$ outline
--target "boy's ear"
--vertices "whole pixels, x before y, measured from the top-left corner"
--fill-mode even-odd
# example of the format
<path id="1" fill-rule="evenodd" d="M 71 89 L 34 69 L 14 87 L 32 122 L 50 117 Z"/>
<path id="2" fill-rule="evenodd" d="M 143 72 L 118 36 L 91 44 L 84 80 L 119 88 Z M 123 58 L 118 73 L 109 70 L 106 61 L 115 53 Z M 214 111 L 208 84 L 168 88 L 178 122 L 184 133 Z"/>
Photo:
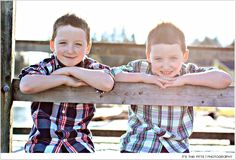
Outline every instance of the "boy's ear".
<path id="1" fill-rule="evenodd" d="M 50 49 L 53 53 L 54 51 L 54 41 L 50 40 Z"/>
<path id="2" fill-rule="evenodd" d="M 150 52 L 151 52 L 149 47 L 148 46 L 146 42 L 146 58 L 149 63 L 150 63 Z"/>
<path id="3" fill-rule="evenodd" d="M 92 46 L 92 42 L 90 42 L 87 46 L 86 50 L 86 54 L 89 54 Z"/>
<path id="4" fill-rule="evenodd" d="M 186 51 L 184 53 L 184 62 L 186 62 L 188 60 L 189 56 L 189 50 L 187 48 Z"/>
<path id="5" fill-rule="evenodd" d="M 147 46 L 146 44 L 146 57 L 148 62 L 150 63 L 150 53 L 151 51 L 150 50 Z"/>
<path id="6" fill-rule="evenodd" d="M 150 63 L 150 52 L 146 52 L 146 58 L 149 63 Z"/>

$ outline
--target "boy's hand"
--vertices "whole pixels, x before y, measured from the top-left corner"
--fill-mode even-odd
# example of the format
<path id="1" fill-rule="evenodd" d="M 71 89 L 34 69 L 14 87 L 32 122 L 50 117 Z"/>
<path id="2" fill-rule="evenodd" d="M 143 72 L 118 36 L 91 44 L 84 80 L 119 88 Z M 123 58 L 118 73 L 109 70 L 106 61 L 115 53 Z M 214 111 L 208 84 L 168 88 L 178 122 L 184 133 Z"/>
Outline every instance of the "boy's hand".
<path id="1" fill-rule="evenodd" d="M 162 88 L 166 88 L 166 84 L 169 84 L 176 80 L 176 78 L 161 77 L 156 75 L 145 75 L 144 82 L 144 83 L 148 83 L 155 84 Z"/>
<path id="2" fill-rule="evenodd" d="M 168 82 L 163 85 L 167 88 L 168 87 L 173 87 L 182 86 L 186 84 L 186 81 L 187 75 L 183 75 L 183 76 L 176 77 L 175 80 L 171 81 Z"/>
<path id="3" fill-rule="evenodd" d="M 88 84 L 76 78 L 69 76 L 67 76 L 66 80 L 65 85 L 72 87 L 89 86 L 88 85 Z"/>

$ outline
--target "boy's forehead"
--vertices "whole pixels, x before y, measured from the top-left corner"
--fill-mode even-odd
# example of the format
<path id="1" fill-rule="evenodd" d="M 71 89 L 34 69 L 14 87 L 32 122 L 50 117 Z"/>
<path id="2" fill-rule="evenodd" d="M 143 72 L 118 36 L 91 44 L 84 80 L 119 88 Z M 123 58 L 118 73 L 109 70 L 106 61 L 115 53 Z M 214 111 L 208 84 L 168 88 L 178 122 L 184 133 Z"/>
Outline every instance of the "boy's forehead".
<path id="1" fill-rule="evenodd" d="M 173 44 L 159 43 L 161 44 L 153 44 L 151 45 L 151 49 L 167 49 L 165 50 L 169 49 L 172 49 L 181 50 L 181 46 L 178 44 L 177 43 Z"/>
<path id="2" fill-rule="evenodd" d="M 151 55 L 153 56 L 160 55 L 168 53 L 169 54 L 180 54 L 178 53 L 182 54 L 182 52 L 181 48 L 179 44 L 154 44 L 156 45 L 152 45 L 151 48 Z"/>
<path id="3" fill-rule="evenodd" d="M 57 32 L 56 37 L 58 38 L 62 37 L 66 38 L 67 37 L 76 39 L 76 38 L 80 39 L 82 38 L 86 38 L 86 34 L 84 30 L 80 28 L 71 26 L 69 25 L 65 25 L 67 26 L 60 26 L 57 30 Z"/>
<path id="4" fill-rule="evenodd" d="M 76 27 L 69 25 L 63 25 L 57 28 L 57 32 L 84 32 L 85 34 L 85 32 L 82 28 Z"/>

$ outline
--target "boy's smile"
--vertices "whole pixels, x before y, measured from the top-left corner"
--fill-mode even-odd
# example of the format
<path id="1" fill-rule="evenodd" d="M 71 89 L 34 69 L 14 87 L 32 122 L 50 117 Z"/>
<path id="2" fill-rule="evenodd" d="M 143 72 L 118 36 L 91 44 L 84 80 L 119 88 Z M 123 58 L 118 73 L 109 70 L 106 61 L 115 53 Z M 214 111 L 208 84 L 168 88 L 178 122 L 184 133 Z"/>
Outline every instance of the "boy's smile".
<path id="1" fill-rule="evenodd" d="M 85 55 L 89 53 L 89 48 L 86 39 L 86 34 L 82 29 L 69 25 L 65 25 L 67 26 L 62 26 L 57 29 L 57 33 L 54 41 L 51 41 L 50 44 L 51 49 L 56 55 L 59 61 L 65 65 L 66 66 L 74 66 L 82 61 Z"/>
<path id="2" fill-rule="evenodd" d="M 180 46 L 177 44 L 156 44 L 151 46 L 151 50 L 150 53 L 147 58 L 150 63 L 151 63 L 152 73 L 163 77 L 174 77 L 179 74 L 183 63 L 187 61 L 188 57 L 188 52 L 187 50 L 184 54 L 181 50 Z"/>

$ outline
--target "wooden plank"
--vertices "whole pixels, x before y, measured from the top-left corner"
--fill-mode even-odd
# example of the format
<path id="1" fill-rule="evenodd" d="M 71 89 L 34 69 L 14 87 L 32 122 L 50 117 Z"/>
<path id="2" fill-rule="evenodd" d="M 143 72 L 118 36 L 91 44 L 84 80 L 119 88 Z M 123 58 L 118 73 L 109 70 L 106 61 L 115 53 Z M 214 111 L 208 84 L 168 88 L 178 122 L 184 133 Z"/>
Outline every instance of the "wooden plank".
<path id="1" fill-rule="evenodd" d="M 51 52 L 50 50 L 49 41 L 30 41 L 20 40 L 16 40 L 16 44 L 15 51 L 19 52 L 24 51 L 34 51 L 47 52 Z"/>
<path id="2" fill-rule="evenodd" d="M 93 43 L 90 55 L 93 57 L 94 56 L 101 56 L 101 60 L 104 64 L 103 60 L 109 58 L 109 59 L 114 60 L 114 56 L 118 56 L 116 60 L 110 64 L 106 64 L 113 66 L 113 64 L 118 65 L 126 64 L 128 62 L 125 60 L 132 60 L 141 58 L 145 58 L 145 45 L 130 44 L 118 43 L 99 43 L 95 42 L 97 43 Z M 234 48 L 209 47 L 204 47 L 188 46 L 189 52 L 190 50 L 189 62 L 195 63 L 199 65 L 206 66 L 213 65 L 213 59 L 217 59 L 221 61 L 234 61 Z M 49 41 L 27 41 L 17 40 L 16 43 L 16 51 L 39 51 L 51 53 L 49 46 Z M 116 62 L 119 61 L 120 63 Z"/>
<path id="3" fill-rule="evenodd" d="M 140 83 L 116 83 L 114 88 L 111 92 L 107 92 L 103 94 L 98 93 L 95 89 L 88 86 L 77 88 L 62 86 L 57 87 L 49 90 L 34 94 L 29 94 L 29 95 L 21 93 L 19 89 L 19 80 L 14 78 L 13 85 L 13 99 L 16 101 L 31 101 L 54 102 L 80 102 L 87 103 L 110 104 L 128 104 L 151 105 L 163 105 L 186 106 L 202 106 L 225 107 L 234 107 L 234 88 L 235 87 L 231 86 L 225 89 L 214 89 L 206 87 L 196 86 L 187 86 L 169 88 L 165 89 L 161 89 L 155 85 Z"/>
<path id="4" fill-rule="evenodd" d="M 234 132 L 228 132 L 210 131 L 194 131 L 190 137 L 192 139 L 196 138 L 199 139 L 226 139 L 230 140 L 230 144 L 233 145 L 234 145 L 235 141 L 234 140 Z M 119 130 L 97 129 L 91 129 L 92 135 L 94 136 L 111 137 L 119 137 L 125 133 L 127 131 L 123 130 Z M 13 128 L 13 134 L 29 134 L 31 129 L 32 128 L 21 128 L 17 127 L 19 128 Z"/>

